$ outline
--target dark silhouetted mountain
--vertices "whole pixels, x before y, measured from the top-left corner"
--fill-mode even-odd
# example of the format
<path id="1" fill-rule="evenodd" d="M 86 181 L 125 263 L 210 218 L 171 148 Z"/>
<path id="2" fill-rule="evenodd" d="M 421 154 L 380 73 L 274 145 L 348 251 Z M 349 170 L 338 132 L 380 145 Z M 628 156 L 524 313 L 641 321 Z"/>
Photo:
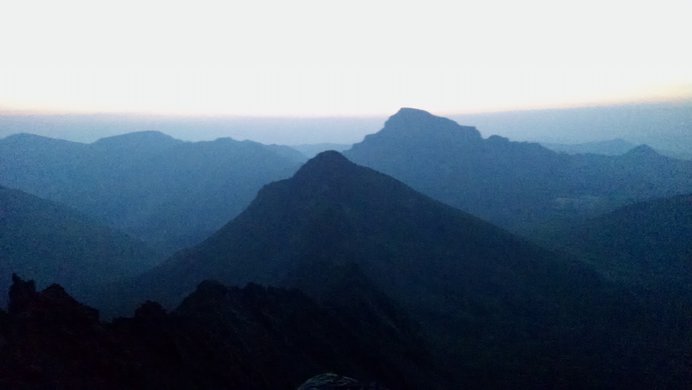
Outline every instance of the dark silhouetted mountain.
<path id="1" fill-rule="evenodd" d="M 337 152 L 324 152 L 306 163 L 292 178 L 266 185 L 247 209 L 223 228 L 197 247 L 177 254 L 149 274 L 155 283 L 171 283 L 160 290 L 166 294 L 176 289 L 176 296 L 152 296 L 171 304 L 192 290 L 199 281 L 214 276 L 225 283 L 240 284 L 251 282 L 298 287 L 315 296 L 322 296 L 324 269 L 354 264 L 388 294 L 406 301 L 409 305 L 418 307 L 447 300 L 441 292 L 463 284 L 470 290 L 485 290 L 497 267 L 506 267 L 518 261 L 534 265 L 527 272 L 545 272 L 558 275 L 567 268 L 565 264 L 553 261 L 553 254 L 533 246 L 504 231 L 456 209 L 446 206 L 418 193 L 396 180 L 372 170 L 353 164 Z M 415 298 L 410 296 L 411 280 L 420 280 Z M 473 275 L 467 272 L 470 267 L 475 271 Z M 477 278 L 482 274 L 489 278 Z"/>
<path id="2" fill-rule="evenodd" d="M 67 207 L 19 191 L 0 187 L 0 290 L 6 290 L 10 282 L 9 277 L 12 272 L 19 272 L 37 280 L 41 284 L 58 282 L 81 294 L 85 294 L 85 289 L 93 285 L 106 283 L 133 276 L 152 268 L 161 258 L 140 241 L 101 225 L 93 220 Z M 4 306 L 5 298 L 4 293 L 0 299 L 0 305 Z"/>
<path id="3" fill-rule="evenodd" d="M 323 305 L 350 308 L 379 323 L 409 323 L 401 320 L 402 312 L 415 323 L 410 326 L 383 327 L 361 325 L 375 330 L 376 340 L 410 333 L 401 329 L 420 327 L 422 336 L 432 345 L 437 361 L 445 361 L 442 371 L 456 374 L 456 386 L 493 387 L 617 386 L 679 382 L 681 358 L 677 349 L 664 359 L 656 352 L 658 324 L 631 299 L 614 287 L 605 283 L 588 267 L 531 244 L 499 228 L 459 210 L 426 197 L 387 175 L 353 164 L 337 152 L 324 152 L 306 163 L 292 178 L 264 186 L 248 209 L 200 245 L 177 254 L 119 291 L 116 296 L 135 295 L 131 302 L 147 298 L 159 300 L 171 308 L 202 280 L 213 277 L 227 284 L 258 283 L 300 289 Z M 637 356 L 648 356 L 642 360 L 630 360 Z M 469 139 L 477 138 L 469 131 Z"/>
<path id="4" fill-rule="evenodd" d="M 533 226 L 550 220 L 595 215 L 633 201 L 678 194 L 692 191 L 692 162 L 672 159 L 661 156 L 646 146 L 637 147 L 620 156 L 582 155 L 559 154 L 534 143 L 512 142 L 498 135 L 483 139 L 475 128 L 461 126 L 450 120 L 438 117 L 421 110 L 403 109 L 388 120 L 380 132 L 368 136 L 344 154 L 353 161 L 393 176 L 427 195 L 512 230 L 522 232 Z"/>
<path id="5" fill-rule="evenodd" d="M 96 311 L 75 301 L 57 284 L 37 293 L 34 283 L 13 276 L 9 313 L 0 312 L 0 388 L 131 389 L 296 389 L 304 380 L 322 372 L 334 370 L 403 389 L 421 388 L 421 383 L 432 383 L 435 389 L 435 378 L 427 367 L 403 356 L 395 356 L 402 344 L 388 344 L 385 350 L 362 329 L 341 318 L 340 313 L 321 307 L 298 290 L 287 290 L 249 285 L 244 288 L 229 288 L 214 282 L 204 281 L 174 312 L 166 313 L 158 303 L 149 301 L 138 308 L 133 318 L 120 318 L 111 323 L 100 322 Z"/>
<path id="6" fill-rule="evenodd" d="M 667 285 L 674 284 L 687 287 L 692 291 L 692 222 L 692 195 L 681 195 L 675 197 L 660 199 L 629 205 L 580 224 L 564 226 L 548 234 L 548 241 L 589 260 L 603 272 L 618 280 L 646 285 Z M 644 149 L 639 153 L 649 153 Z"/>
<path id="7" fill-rule="evenodd" d="M 24 134 L 12 136 L 0 140 L 0 184 L 68 205 L 109 225 L 143 240 L 162 252 L 167 253 L 197 243 L 212 233 L 245 208 L 264 184 L 291 175 L 304 159 L 299 153 L 287 147 L 263 145 L 247 141 L 240 142 L 227 138 L 206 142 L 183 142 L 157 132 L 140 132 L 105 138 L 90 144 L 77 143 Z"/>

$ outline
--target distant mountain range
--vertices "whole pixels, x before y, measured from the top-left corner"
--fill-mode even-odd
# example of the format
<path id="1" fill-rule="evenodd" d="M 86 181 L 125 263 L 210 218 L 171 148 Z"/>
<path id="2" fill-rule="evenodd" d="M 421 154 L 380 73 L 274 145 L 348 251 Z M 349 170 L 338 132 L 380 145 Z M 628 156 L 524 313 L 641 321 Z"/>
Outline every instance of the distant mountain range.
<path id="1" fill-rule="evenodd" d="M 402 109 L 388 120 L 382 130 L 367 137 L 344 154 L 353 161 L 393 176 L 427 195 L 512 230 L 522 232 L 533 226 L 553 220 L 599 214 L 633 201 L 688 192 L 692 191 L 692 161 L 683 161 L 664 157 L 645 145 L 639 146 L 620 156 L 572 155 L 557 153 L 534 143 L 514 142 L 495 135 L 484 140 L 475 128 L 462 126 L 448 119 L 434 116 L 424 111 L 413 109 Z"/>
<path id="2" fill-rule="evenodd" d="M 572 154 L 596 154 L 612 156 L 622 155 L 637 147 L 636 144 L 618 138 L 610 140 L 575 144 L 540 143 L 545 147 L 554 151 Z M 692 154 L 686 153 L 669 151 L 656 149 L 657 153 L 668 157 L 682 159 L 692 159 Z"/>
<path id="3" fill-rule="evenodd" d="M 83 296 L 86 290 L 128 277 L 132 277 L 152 268 L 162 259 L 140 241 L 106 227 L 70 208 L 19 191 L 0 187 L 0 290 L 6 291 L 10 284 L 10 273 L 17 272 L 36 280 L 39 284 L 60 283 Z M 0 307 L 4 307 L 6 295 L 2 294 L 0 298 Z"/>
<path id="4" fill-rule="evenodd" d="M 241 211 L 250 202 L 262 185 L 291 175 L 305 159 L 299 152 L 284 146 L 269 146 L 247 141 L 241 142 L 226 138 L 208 142 L 183 142 L 157 132 L 140 132 L 102 139 L 89 145 L 26 134 L 13 135 L 0 140 L 0 184 L 68 205 L 109 225 L 145 241 L 161 252 L 168 253 L 195 244 L 208 236 Z"/>
<path id="5" fill-rule="evenodd" d="M 461 123 L 472 124 L 481 130 L 484 135 L 497 134 L 515 140 L 526 141 L 531 140 L 556 144 L 578 144 L 603 140 L 621 138 L 638 145 L 647 144 L 658 150 L 689 155 L 692 148 L 692 98 L 682 101 L 656 102 L 647 103 L 548 109 L 456 115 L 451 118 Z"/>
<path id="6" fill-rule="evenodd" d="M 0 310 L 0 387 L 155 388 L 295 388 L 312 376 L 316 383 L 335 376 L 313 376 L 330 371 L 395 388 L 683 388 L 690 382 L 689 359 L 692 292 L 689 288 L 689 195 L 692 191 L 692 162 L 666 158 L 644 144 L 617 156 L 557 153 L 535 143 L 513 142 L 498 136 L 483 138 L 476 129 L 416 109 L 403 109 L 387 121 L 383 129 L 344 153 L 325 151 L 309 160 L 289 147 L 223 139 L 189 144 L 155 132 L 135 133 L 82 144 L 21 134 L 0 140 L 0 181 L 51 200 L 47 201 L 17 190 L 0 189 L 0 276 L 22 271 L 46 285 L 52 277 L 74 290 L 81 300 L 104 311 L 107 317 L 136 313 L 134 317 L 101 322 L 96 311 L 75 301 L 57 284 L 39 292 L 33 284 L 13 276 L 8 311 Z M 169 253 L 186 246 L 152 268 L 155 258 L 142 242 L 112 230 L 117 227 Z M 553 249 L 546 249 L 492 223 L 534 236 Z"/>
<path id="7" fill-rule="evenodd" d="M 0 139 L 0 184 L 66 204 L 145 241 L 160 252 L 169 253 L 198 243 L 240 212 L 264 184 L 290 176 L 308 156 L 327 148 L 345 148 L 337 144 L 298 145 L 294 148 L 222 139 L 206 142 L 183 142 L 156 132 L 140 132 L 102 139 L 92 144 L 83 144 L 23 134 Z M 546 222 L 597 215 L 631 202 L 692 191 L 692 162 L 666 158 L 644 145 L 632 147 L 623 154 L 613 156 L 557 153 L 533 143 L 515 142 L 496 136 L 484 139 L 475 128 L 460 126 L 452 121 L 415 109 L 403 109 L 388 120 L 380 132 L 368 136 L 345 153 L 351 160 L 391 175 L 432 197 L 514 231 L 524 233 Z M 605 144 L 581 145 L 582 150 L 612 155 L 629 147 L 623 140 Z"/>

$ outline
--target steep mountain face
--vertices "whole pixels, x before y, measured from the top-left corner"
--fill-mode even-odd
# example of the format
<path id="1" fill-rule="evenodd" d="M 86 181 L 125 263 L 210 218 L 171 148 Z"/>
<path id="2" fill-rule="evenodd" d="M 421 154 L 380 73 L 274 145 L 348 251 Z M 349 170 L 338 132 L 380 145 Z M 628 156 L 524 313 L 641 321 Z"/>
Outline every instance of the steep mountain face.
<path id="1" fill-rule="evenodd" d="M 649 147 L 639 146 L 620 156 L 578 155 L 559 154 L 534 143 L 512 142 L 496 135 L 483 140 L 476 129 L 459 125 L 447 119 L 434 116 L 424 111 L 405 108 L 390 118 L 380 132 L 368 136 L 360 143 L 354 145 L 345 155 L 353 161 L 393 176 L 425 194 L 510 229 L 520 231 L 553 219 L 569 218 L 601 213 L 633 200 L 673 195 L 692 191 L 692 162 L 671 159 L 659 155 Z"/>
<path id="2" fill-rule="evenodd" d="M 263 184 L 291 175 L 303 160 L 301 155 L 288 147 L 268 146 L 246 141 L 240 142 L 226 138 L 208 142 L 183 142 L 157 132 L 141 132 L 106 138 L 90 144 L 82 144 L 29 135 L 16 135 L 0 140 L 0 184 L 15 188 L 52 200 L 66 204 L 145 241 L 162 252 L 168 253 L 197 243 L 219 228 L 248 204 Z"/>
<path id="3" fill-rule="evenodd" d="M 380 323 L 400 323 L 401 310 L 420 326 L 421 334 L 431 345 L 444 371 L 456 373 L 455 384 L 472 387 L 497 386 L 552 387 L 566 383 L 582 386 L 619 386 L 656 383 L 660 378 L 651 378 L 651 367 L 658 365 L 657 374 L 674 383 L 681 375 L 668 366 L 682 361 L 677 349 L 660 364 L 661 353 L 655 353 L 657 320 L 648 321 L 637 303 L 600 280 L 589 268 L 537 247 L 475 217 L 426 197 L 389 176 L 353 164 L 336 152 L 324 152 L 305 164 L 292 178 L 266 185 L 245 211 L 210 238 L 191 250 L 180 252 L 118 293 L 135 295 L 134 302 L 148 296 L 172 307 L 200 281 L 212 276 L 228 284 L 258 283 L 299 288 L 321 303 L 339 301 L 342 307 L 358 308 Z M 399 334 L 398 328 L 378 330 L 378 334 Z M 631 359 L 644 354 L 644 362 Z"/>
<path id="4" fill-rule="evenodd" d="M 96 311 L 75 301 L 57 284 L 37 293 L 34 284 L 14 276 L 8 313 L 0 311 L 0 388 L 89 388 L 112 389 L 151 388 L 184 389 L 295 389 L 308 378 L 326 371 L 335 370 L 400 389 L 422 388 L 424 383 L 432 384 L 428 388 L 437 388 L 438 380 L 419 357 L 411 359 L 396 349 L 410 345 L 408 340 L 387 344 L 384 349 L 365 330 L 341 317 L 341 313 L 320 306 L 299 291 L 249 285 L 244 288 L 229 288 L 214 282 L 204 281 L 174 312 L 166 313 L 157 303 L 147 302 L 138 308 L 133 318 L 120 318 L 111 323 L 100 322 Z"/>
<path id="5" fill-rule="evenodd" d="M 6 290 L 10 282 L 9 278 L 12 272 L 20 272 L 35 279 L 41 284 L 59 282 L 82 295 L 89 286 L 106 283 L 133 276 L 152 268 L 160 261 L 160 257 L 142 242 L 97 223 L 93 220 L 67 207 L 19 191 L 0 187 L 0 290 Z M 0 299 L 0 305 L 5 306 L 5 294 Z"/>

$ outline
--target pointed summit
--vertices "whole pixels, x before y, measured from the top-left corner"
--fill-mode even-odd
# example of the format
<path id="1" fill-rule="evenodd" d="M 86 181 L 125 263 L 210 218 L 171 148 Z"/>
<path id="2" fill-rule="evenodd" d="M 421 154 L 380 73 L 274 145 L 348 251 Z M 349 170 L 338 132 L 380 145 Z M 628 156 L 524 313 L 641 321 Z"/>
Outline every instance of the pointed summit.
<path id="1" fill-rule="evenodd" d="M 665 163 L 669 161 L 675 162 L 676 160 L 670 158 L 659 154 L 656 150 L 646 144 L 642 144 L 636 147 L 635 147 L 623 155 L 619 156 L 621 160 L 640 165 L 643 164 L 645 165 L 650 164 Z"/>
<path id="2" fill-rule="evenodd" d="M 644 144 L 634 147 L 625 154 L 631 156 L 650 157 L 657 157 L 661 156 L 657 151 L 648 145 Z"/>
<path id="3" fill-rule="evenodd" d="M 349 160 L 340 153 L 333 150 L 328 150 L 330 151 L 325 151 L 318 154 L 307 162 L 300 170 L 300 171 L 313 169 L 314 167 L 323 166 L 329 166 L 336 167 L 345 165 L 352 164 Z"/>
<path id="4" fill-rule="evenodd" d="M 333 178 L 343 176 L 343 174 L 353 169 L 355 165 L 340 153 L 335 151 L 326 151 L 319 154 L 305 163 L 298 171 L 295 176 L 296 180 L 306 180 L 304 179 L 332 181 Z"/>

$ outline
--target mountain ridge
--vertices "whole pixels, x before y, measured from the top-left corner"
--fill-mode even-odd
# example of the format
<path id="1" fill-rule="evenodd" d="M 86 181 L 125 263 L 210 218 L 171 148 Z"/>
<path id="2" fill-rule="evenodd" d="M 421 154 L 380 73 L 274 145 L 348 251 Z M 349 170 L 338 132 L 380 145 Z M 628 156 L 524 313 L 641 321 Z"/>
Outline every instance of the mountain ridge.
<path id="1" fill-rule="evenodd" d="M 68 205 L 108 225 L 145 241 L 162 253 L 170 253 L 201 241 L 244 208 L 263 184 L 292 174 L 304 159 L 300 154 L 287 147 L 268 146 L 248 141 L 238 141 L 228 138 L 199 142 L 184 142 L 158 132 L 140 132 L 105 138 L 90 144 L 82 144 L 40 137 L 41 142 L 35 142 L 35 136 L 0 138 L 0 184 Z"/>
<path id="2" fill-rule="evenodd" d="M 484 139 L 474 130 L 472 134 L 458 131 L 462 127 L 454 122 L 419 110 L 411 111 L 407 110 L 391 116 L 379 132 L 367 136 L 344 154 L 354 162 L 380 171 L 401 180 L 420 192 L 518 233 L 524 233 L 534 227 L 555 220 L 592 216 L 615 208 L 628 202 L 692 191 L 692 162 L 667 158 L 646 147 L 639 147 L 621 156 L 608 156 L 583 154 L 575 155 L 554 152 L 536 143 L 516 142 L 495 135 Z M 437 129 L 441 126 L 448 130 L 443 138 Z"/>
<path id="3" fill-rule="evenodd" d="M 41 291 L 36 289 L 35 283 L 14 275 L 10 293 L 10 308 L 7 313 L 0 309 L 0 388 L 25 388 L 32 387 L 122 389 L 126 388 L 211 389 L 228 388 L 261 389 L 295 388 L 308 378 L 325 371 L 336 370 L 401 389 L 438 388 L 444 382 L 426 360 L 419 346 L 412 341 L 395 335 L 384 343 L 352 319 L 378 324 L 376 319 L 366 318 L 356 311 L 336 310 L 316 303 L 300 291 L 275 288 L 249 284 L 244 287 L 228 287 L 213 281 L 204 281 L 174 310 L 167 312 L 156 302 L 148 301 L 138 307 L 133 316 L 118 318 L 111 323 L 100 321 L 97 311 L 75 300 L 59 285 L 52 285 Z"/>

